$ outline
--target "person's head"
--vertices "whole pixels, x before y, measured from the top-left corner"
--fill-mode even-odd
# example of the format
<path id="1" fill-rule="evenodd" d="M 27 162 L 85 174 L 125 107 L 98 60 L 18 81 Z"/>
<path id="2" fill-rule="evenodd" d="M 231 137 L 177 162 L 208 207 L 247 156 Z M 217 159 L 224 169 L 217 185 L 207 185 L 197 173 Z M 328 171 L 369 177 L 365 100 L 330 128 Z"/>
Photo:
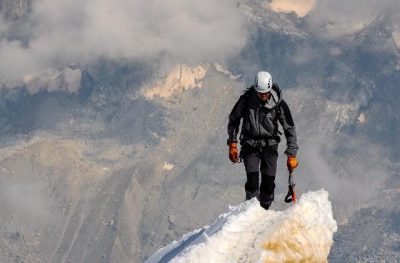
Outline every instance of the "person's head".
<path id="1" fill-rule="evenodd" d="M 271 95 L 270 92 L 272 88 L 272 78 L 271 74 L 265 71 L 262 71 L 258 72 L 255 78 L 254 86 L 261 101 L 267 101 Z"/>

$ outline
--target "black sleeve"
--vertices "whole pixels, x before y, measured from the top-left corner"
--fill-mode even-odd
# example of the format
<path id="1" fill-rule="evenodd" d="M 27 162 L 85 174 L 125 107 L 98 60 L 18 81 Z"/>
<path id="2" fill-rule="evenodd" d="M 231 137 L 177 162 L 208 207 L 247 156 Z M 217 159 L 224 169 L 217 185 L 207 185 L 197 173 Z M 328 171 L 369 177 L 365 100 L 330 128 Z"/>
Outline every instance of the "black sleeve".
<path id="1" fill-rule="evenodd" d="M 286 137 L 287 143 L 287 148 L 284 153 L 288 156 L 296 156 L 298 149 L 296 131 L 295 127 L 290 110 L 287 104 L 283 99 L 279 104 L 280 109 L 278 118 L 280 123 L 283 128 L 285 137 Z"/>
<path id="2" fill-rule="evenodd" d="M 241 96 L 234 106 L 229 116 L 228 129 L 228 133 L 229 139 L 228 137 L 227 143 L 229 144 L 232 142 L 237 142 L 237 136 L 239 131 L 240 121 L 243 116 L 244 100 L 244 96 Z"/>

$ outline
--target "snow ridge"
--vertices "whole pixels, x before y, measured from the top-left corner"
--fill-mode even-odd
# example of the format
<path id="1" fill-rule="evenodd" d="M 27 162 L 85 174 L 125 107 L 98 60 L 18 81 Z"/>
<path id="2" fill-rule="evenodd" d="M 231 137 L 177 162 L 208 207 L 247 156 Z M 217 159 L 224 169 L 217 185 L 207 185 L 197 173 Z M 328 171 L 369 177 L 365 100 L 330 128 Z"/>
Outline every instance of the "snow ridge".
<path id="1" fill-rule="evenodd" d="M 337 225 L 333 217 L 331 204 L 328 199 L 328 194 L 324 189 L 319 191 L 306 193 L 300 198 L 299 202 L 285 211 L 264 211 L 255 199 L 248 201 L 236 207 L 231 207 L 230 212 L 222 215 L 210 226 L 186 235 L 179 241 L 175 242 L 160 250 L 146 261 L 146 263 L 163 262 L 280 262 L 326 262 L 332 243 L 333 233 L 337 231 Z"/>

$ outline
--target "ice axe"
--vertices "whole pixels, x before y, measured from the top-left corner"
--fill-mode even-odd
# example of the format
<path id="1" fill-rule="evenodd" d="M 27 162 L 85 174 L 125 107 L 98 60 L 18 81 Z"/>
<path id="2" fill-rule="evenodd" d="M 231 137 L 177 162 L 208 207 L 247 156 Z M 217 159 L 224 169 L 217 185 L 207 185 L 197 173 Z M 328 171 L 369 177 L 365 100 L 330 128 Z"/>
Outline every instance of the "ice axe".
<path id="1" fill-rule="evenodd" d="M 295 203 L 297 201 L 296 197 L 296 193 L 294 189 L 295 185 L 292 175 L 292 171 L 289 171 L 288 188 L 289 188 L 288 193 L 285 198 L 285 202 L 287 203 L 291 203 L 291 202 Z"/>

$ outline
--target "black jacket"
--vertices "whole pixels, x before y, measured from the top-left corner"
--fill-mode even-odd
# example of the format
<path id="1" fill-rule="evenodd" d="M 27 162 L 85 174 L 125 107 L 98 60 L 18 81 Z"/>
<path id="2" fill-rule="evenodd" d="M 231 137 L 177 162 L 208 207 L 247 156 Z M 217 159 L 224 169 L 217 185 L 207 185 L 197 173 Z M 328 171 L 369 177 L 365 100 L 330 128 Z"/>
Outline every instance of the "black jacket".
<path id="1" fill-rule="evenodd" d="M 228 144 L 231 142 L 237 142 L 237 137 L 239 130 L 240 120 L 243 119 L 240 141 L 241 145 L 258 146 L 265 146 L 277 148 L 280 139 L 279 135 L 281 134 L 278 129 L 278 121 L 283 128 L 287 143 L 287 147 L 285 154 L 289 156 L 297 154 L 298 147 L 295 126 L 288 105 L 282 98 L 281 92 L 278 86 L 274 82 L 271 92 L 271 96 L 267 103 L 263 103 L 258 97 L 254 87 L 249 88 L 239 99 L 233 108 L 229 117 L 228 130 Z"/>

